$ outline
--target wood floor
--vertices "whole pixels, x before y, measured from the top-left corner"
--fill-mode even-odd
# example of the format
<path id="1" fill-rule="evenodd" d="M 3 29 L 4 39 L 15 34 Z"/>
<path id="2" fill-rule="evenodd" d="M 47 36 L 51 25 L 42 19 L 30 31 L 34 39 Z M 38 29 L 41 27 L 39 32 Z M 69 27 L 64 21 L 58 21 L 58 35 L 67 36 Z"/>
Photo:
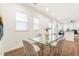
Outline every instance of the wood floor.
<path id="1" fill-rule="evenodd" d="M 41 44 L 36 44 L 41 48 L 39 52 L 38 51 L 39 56 L 79 56 L 79 37 L 75 37 L 74 42 L 67 41 L 61 40 L 58 42 L 57 46 L 46 46 L 44 45 L 41 46 Z M 24 49 L 23 47 L 19 48 L 18 48 L 14 50 L 7 52 L 4 53 L 4 56 L 25 56 Z M 43 50 L 42 47 L 42 46 L 43 46 Z"/>
<path id="2" fill-rule="evenodd" d="M 11 51 L 6 52 L 5 51 L 4 56 L 24 56 L 24 51 L 23 47 L 21 47 L 16 49 L 15 49 Z"/>

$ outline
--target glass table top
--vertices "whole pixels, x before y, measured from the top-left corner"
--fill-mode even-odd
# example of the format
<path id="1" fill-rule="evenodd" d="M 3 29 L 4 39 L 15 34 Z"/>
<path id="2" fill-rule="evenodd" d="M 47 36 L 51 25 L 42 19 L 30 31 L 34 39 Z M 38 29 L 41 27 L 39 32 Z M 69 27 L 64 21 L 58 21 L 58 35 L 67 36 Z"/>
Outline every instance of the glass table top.
<path id="1" fill-rule="evenodd" d="M 61 38 L 64 36 L 62 35 L 57 35 L 59 36 L 53 35 L 50 39 L 50 37 L 46 40 L 47 39 L 43 36 L 38 36 L 32 39 L 36 42 L 38 42 L 45 45 L 49 45 Z"/>

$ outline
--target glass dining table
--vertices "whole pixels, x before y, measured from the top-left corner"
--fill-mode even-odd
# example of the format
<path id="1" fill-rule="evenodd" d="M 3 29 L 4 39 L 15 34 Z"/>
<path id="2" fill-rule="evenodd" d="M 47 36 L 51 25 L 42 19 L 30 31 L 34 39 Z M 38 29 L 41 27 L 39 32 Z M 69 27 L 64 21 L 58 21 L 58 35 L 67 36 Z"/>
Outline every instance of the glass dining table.
<path id="1" fill-rule="evenodd" d="M 48 55 L 52 54 L 51 53 L 52 47 L 57 45 L 52 43 L 54 43 L 58 41 L 59 39 L 63 37 L 63 35 L 57 35 L 59 36 L 54 36 L 51 38 L 49 37 L 47 42 L 43 36 L 38 36 L 32 39 L 34 41 L 33 45 L 34 44 L 40 47 L 40 51 L 39 54 L 40 56 L 44 56 L 44 50 L 45 49 L 47 49 L 44 47 L 48 47 L 49 50 L 49 53 Z M 45 52 L 48 52 L 48 50 L 46 51 Z"/>

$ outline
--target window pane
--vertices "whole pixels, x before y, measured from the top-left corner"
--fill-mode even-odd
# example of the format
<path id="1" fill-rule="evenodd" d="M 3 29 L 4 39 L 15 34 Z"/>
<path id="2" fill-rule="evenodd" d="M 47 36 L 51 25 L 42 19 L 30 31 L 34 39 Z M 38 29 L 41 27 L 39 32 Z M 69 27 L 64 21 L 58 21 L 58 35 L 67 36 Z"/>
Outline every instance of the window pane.
<path id="1" fill-rule="evenodd" d="M 52 28 L 52 24 L 53 23 L 49 22 L 48 27 L 51 28 Z"/>
<path id="2" fill-rule="evenodd" d="M 39 22 L 40 24 L 39 19 L 40 21 L 39 17 L 35 17 L 34 19 L 33 17 L 33 30 L 39 30 Z"/>
<path id="3" fill-rule="evenodd" d="M 49 22 L 48 27 L 51 28 L 51 29 L 49 29 L 48 33 L 49 31 L 49 38 L 48 42 L 51 42 L 52 41 L 52 24 L 53 23 Z"/>
<path id="4" fill-rule="evenodd" d="M 33 25 L 33 30 L 39 30 L 39 25 Z"/>
<path id="5" fill-rule="evenodd" d="M 27 30 L 27 24 L 24 22 L 18 22 L 17 20 L 16 25 L 16 30 L 23 31 L 23 30 Z"/>
<path id="6" fill-rule="evenodd" d="M 27 18 L 26 14 L 20 12 L 16 12 L 16 20 L 21 21 L 26 21 L 27 23 Z"/>
<path id="7" fill-rule="evenodd" d="M 16 12 L 16 30 L 21 31 L 27 30 L 27 18 L 26 14 L 25 14 L 21 12 Z"/>
<path id="8" fill-rule="evenodd" d="M 39 18 L 34 18 L 33 21 L 33 23 L 38 24 L 39 24 Z"/>
<path id="9" fill-rule="evenodd" d="M 56 35 L 52 35 L 52 39 L 53 41 L 56 40 Z"/>

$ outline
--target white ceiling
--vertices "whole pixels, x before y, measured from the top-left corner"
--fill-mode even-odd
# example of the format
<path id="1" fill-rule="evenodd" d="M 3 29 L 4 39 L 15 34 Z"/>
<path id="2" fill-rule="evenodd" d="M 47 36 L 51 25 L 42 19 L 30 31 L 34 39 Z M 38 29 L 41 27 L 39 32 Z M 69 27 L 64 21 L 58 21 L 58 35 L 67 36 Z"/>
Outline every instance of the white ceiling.
<path id="1" fill-rule="evenodd" d="M 58 20 L 65 23 L 68 22 L 72 21 L 71 20 L 75 20 L 76 22 L 79 21 L 79 4 L 77 3 L 33 3 L 35 4 L 30 4 L 30 5 L 39 10 L 49 15 L 49 16 L 57 18 Z M 70 21 L 69 21 L 69 20 L 70 20 Z"/>

